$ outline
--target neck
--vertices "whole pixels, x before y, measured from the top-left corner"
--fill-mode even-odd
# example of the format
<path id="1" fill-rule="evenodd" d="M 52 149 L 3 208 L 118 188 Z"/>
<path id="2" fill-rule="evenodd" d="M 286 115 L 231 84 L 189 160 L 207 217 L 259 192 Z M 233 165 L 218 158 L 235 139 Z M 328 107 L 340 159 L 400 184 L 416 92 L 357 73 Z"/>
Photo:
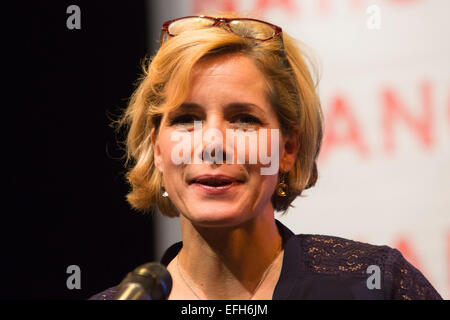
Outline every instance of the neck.
<path id="1" fill-rule="evenodd" d="M 247 299 L 252 296 L 265 272 L 274 260 L 281 246 L 281 239 L 274 219 L 273 208 L 264 214 L 258 215 L 241 225 L 232 227 L 201 227 L 193 225 L 191 221 L 180 215 L 180 220 L 183 242 L 183 247 L 178 256 L 183 275 L 200 297 L 211 299 Z"/>

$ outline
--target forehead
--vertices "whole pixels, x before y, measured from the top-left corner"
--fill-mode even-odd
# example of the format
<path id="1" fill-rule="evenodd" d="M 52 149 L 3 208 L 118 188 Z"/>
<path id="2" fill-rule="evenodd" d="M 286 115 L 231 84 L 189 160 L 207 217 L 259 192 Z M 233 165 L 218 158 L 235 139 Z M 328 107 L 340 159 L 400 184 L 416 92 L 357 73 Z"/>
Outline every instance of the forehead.
<path id="1" fill-rule="evenodd" d="M 256 65 L 252 59 L 241 54 L 229 54 L 217 57 L 209 57 L 202 60 L 197 63 L 192 70 L 190 77 L 190 87 L 188 99 L 195 98 L 200 95 L 214 96 L 219 99 L 222 94 L 224 97 L 246 99 L 250 98 L 257 99 L 265 98 L 266 88 L 266 78 Z"/>
<path id="2" fill-rule="evenodd" d="M 233 54 L 227 54 L 218 56 L 214 56 L 206 57 L 197 62 L 192 71 L 191 76 L 195 77 L 200 75 L 209 76 L 218 76 L 228 74 L 229 72 L 236 73 L 236 76 L 240 75 L 244 75 L 250 73 L 257 74 L 262 77 L 263 75 L 259 70 L 252 59 L 242 54 L 235 53 Z M 241 72 L 245 70 L 247 72 Z M 244 70 L 240 68 L 245 68 Z"/>

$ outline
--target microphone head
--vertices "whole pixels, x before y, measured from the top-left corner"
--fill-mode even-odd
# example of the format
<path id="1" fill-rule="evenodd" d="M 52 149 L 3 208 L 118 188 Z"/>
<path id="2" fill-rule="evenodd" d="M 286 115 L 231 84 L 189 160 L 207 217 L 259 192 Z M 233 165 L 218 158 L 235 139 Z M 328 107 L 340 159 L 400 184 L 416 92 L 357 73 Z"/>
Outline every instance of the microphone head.
<path id="1" fill-rule="evenodd" d="M 149 299 L 154 300 L 163 300 L 168 298 L 172 288 L 172 279 L 170 274 L 164 266 L 159 263 L 151 262 L 139 266 L 127 275 L 120 285 L 121 288 L 128 286 L 132 283 L 138 285 L 145 292 Z"/>

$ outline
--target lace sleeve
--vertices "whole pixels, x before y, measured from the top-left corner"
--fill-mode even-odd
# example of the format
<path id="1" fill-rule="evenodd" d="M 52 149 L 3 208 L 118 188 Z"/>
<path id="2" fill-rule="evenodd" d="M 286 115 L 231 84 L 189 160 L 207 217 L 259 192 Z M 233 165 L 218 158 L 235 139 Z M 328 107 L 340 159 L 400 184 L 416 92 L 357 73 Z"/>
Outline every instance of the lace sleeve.
<path id="1" fill-rule="evenodd" d="M 422 273 L 408 262 L 397 249 L 392 249 L 386 263 L 386 275 L 392 282 L 392 299 L 401 300 L 442 300 L 442 298 Z"/>

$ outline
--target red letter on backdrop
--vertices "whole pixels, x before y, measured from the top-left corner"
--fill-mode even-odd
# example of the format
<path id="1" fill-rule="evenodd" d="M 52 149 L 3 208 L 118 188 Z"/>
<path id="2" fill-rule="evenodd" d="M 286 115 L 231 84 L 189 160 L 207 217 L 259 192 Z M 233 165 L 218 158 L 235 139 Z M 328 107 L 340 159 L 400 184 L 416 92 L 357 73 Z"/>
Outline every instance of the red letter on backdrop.
<path id="1" fill-rule="evenodd" d="M 237 10 L 236 4 L 236 0 L 194 0 L 194 4 L 193 6 L 195 15 L 205 10 L 211 9 L 216 10 L 232 12 L 236 12 Z"/>
<path id="2" fill-rule="evenodd" d="M 267 9 L 272 8 L 276 9 L 282 7 L 283 7 L 286 12 L 290 14 L 297 13 L 298 13 L 298 10 L 294 4 L 293 0 L 258 0 L 256 4 L 255 9 L 258 13 L 262 13 L 266 11 Z"/>
<path id="3" fill-rule="evenodd" d="M 421 116 L 414 117 L 403 104 L 399 100 L 396 94 L 392 90 L 387 89 L 382 92 L 383 106 L 383 115 L 384 147 L 386 151 L 391 152 L 394 148 L 394 127 L 398 120 L 402 120 L 406 125 L 414 131 L 416 135 L 422 143 L 424 147 L 428 148 L 432 146 L 432 117 L 431 88 L 428 83 L 424 82 L 420 87 L 421 95 L 421 100 L 423 112 Z"/>
<path id="4" fill-rule="evenodd" d="M 403 237 L 403 236 L 398 238 L 396 242 L 394 244 L 394 248 L 396 248 L 401 252 L 405 259 L 422 272 L 425 276 L 426 277 L 425 273 L 418 257 L 418 256 L 413 248 L 412 248 L 410 240 L 406 237 Z"/>
<path id="5" fill-rule="evenodd" d="M 332 102 L 325 119 L 325 125 L 323 144 L 320 156 L 322 159 L 326 157 L 332 148 L 333 148 L 345 145 L 352 145 L 362 156 L 366 156 L 368 153 L 368 149 L 362 138 L 361 131 L 357 121 L 343 97 L 336 97 Z M 341 128 L 345 126 L 345 134 L 339 134 L 337 128 L 339 124 Z"/>

